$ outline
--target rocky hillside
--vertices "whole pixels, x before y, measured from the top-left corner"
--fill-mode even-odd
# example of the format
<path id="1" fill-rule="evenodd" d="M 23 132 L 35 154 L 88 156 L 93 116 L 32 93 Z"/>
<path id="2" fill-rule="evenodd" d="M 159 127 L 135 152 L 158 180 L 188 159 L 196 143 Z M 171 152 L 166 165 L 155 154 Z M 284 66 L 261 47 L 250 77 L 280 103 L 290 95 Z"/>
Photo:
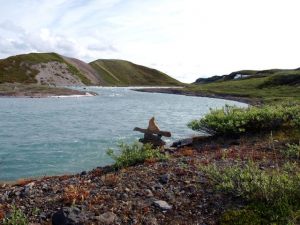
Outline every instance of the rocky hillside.
<path id="1" fill-rule="evenodd" d="M 180 82 L 161 72 L 157 70 L 146 67 L 122 60 L 106 60 L 100 59 L 89 63 L 98 73 L 107 84 L 115 86 L 134 86 L 138 85 L 147 86 L 151 85 L 154 86 L 177 86 L 181 84 Z"/>
<path id="2" fill-rule="evenodd" d="M 1 60 L 0 61 L 0 83 L 11 83 L 34 84 L 59 85 L 59 86 L 72 85 L 87 85 L 92 84 L 92 81 L 75 66 L 71 63 L 66 61 L 63 57 L 55 53 L 33 53 L 27 54 L 14 56 Z"/>
<path id="3" fill-rule="evenodd" d="M 126 61 L 118 60 L 98 60 L 89 64 L 86 63 L 77 59 L 65 57 L 55 53 L 31 53 L 29 54 L 19 55 L 0 60 L 0 83 L 11 83 L 32 84 L 64 86 L 78 85 L 76 86 L 89 85 L 114 86 L 145 85 L 155 85 L 159 86 L 170 85 L 179 85 L 180 82 L 159 71 L 131 63 Z"/>

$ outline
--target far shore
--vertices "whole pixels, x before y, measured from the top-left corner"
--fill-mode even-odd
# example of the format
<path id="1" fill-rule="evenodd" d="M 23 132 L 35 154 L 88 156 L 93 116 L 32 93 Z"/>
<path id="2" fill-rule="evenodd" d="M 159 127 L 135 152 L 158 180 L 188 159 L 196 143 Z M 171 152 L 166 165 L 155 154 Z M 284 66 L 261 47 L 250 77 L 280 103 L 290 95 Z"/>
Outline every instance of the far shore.
<path id="1" fill-rule="evenodd" d="M 25 84 L 27 85 L 17 83 L 9 84 L 5 83 L 7 84 L 0 84 L 0 97 L 3 98 L 39 98 L 58 97 L 56 98 L 63 97 L 86 97 L 93 96 L 97 95 L 97 94 L 93 92 L 81 91 L 68 88 L 64 87 L 55 87 L 45 86 L 33 84 Z"/>
<path id="2" fill-rule="evenodd" d="M 248 97 L 230 95 L 228 94 L 223 94 L 209 93 L 199 92 L 189 91 L 182 88 L 143 88 L 135 89 L 136 88 L 130 90 L 132 90 L 141 92 L 156 93 L 173 94 L 191 96 L 201 97 L 216 98 L 229 100 L 236 101 L 244 103 L 251 105 L 261 105 L 262 101 L 260 99 L 246 98 Z"/>

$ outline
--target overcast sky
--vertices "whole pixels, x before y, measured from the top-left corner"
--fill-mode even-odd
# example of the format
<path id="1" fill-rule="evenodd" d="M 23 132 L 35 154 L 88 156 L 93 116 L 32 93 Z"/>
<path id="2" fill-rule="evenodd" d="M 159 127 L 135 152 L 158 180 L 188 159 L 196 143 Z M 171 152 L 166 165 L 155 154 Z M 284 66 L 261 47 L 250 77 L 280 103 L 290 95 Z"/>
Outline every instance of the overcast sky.
<path id="1" fill-rule="evenodd" d="M 245 69 L 292 68 L 300 67 L 300 12 L 300 0 L 294 0 L 8 0 L 0 0 L 0 59 L 12 55 L 31 52 L 56 52 L 60 54 L 77 58 L 87 62 L 100 58 L 114 58 L 128 60 L 161 70 L 178 79 L 185 82 L 193 82 L 196 78 L 226 74 L 236 70 Z"/>

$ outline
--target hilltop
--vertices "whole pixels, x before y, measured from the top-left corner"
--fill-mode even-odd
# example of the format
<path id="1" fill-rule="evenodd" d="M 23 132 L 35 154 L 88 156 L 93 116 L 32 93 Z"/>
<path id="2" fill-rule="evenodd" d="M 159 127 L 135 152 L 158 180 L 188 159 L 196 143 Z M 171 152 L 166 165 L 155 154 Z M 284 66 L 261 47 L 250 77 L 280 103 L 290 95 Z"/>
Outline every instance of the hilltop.
<path id="1" fill-rule="evenodd" d="M 9 83 L 32 84 L 56 86 L 79 86 L 90 85 L 113 86 L 122 86 L 137 85 L 148 86 L 152 85 L 161 86 L 171 85 L 173 86 L 180 85 L 180 82 L 157 70 L 138 65 L 127 61 L 119 60 L 97 60 L 89 64 L 77 59 L 63 56 L 56 53 L 31 53 L 29 54 L 17 55 L 0 60 L 0 83 Z"/>

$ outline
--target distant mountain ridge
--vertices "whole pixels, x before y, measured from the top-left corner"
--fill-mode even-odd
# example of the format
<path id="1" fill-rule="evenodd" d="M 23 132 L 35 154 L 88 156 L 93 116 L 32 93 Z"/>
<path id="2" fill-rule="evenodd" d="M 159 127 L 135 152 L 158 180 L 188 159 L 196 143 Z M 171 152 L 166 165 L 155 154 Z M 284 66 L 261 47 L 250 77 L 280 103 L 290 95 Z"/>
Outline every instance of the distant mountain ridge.
<path id="1" fill-rule="evenodd" d="M 105 86 L 135 86 L 139 85 L 144 86 L 177 86 L 181 84 L 180 82 L 157 70 L 139 65 L 123 60 L 108 60 L 100 59 L 90 63 L 86 63 L 78 59 L 62 56 L 56 53 L 28 53 L 30 54 L 25 54 L 13 56 L 0 60 L 0 83 L 10 83 L 33 84 L 60 86 L 96 85 Z"/>

